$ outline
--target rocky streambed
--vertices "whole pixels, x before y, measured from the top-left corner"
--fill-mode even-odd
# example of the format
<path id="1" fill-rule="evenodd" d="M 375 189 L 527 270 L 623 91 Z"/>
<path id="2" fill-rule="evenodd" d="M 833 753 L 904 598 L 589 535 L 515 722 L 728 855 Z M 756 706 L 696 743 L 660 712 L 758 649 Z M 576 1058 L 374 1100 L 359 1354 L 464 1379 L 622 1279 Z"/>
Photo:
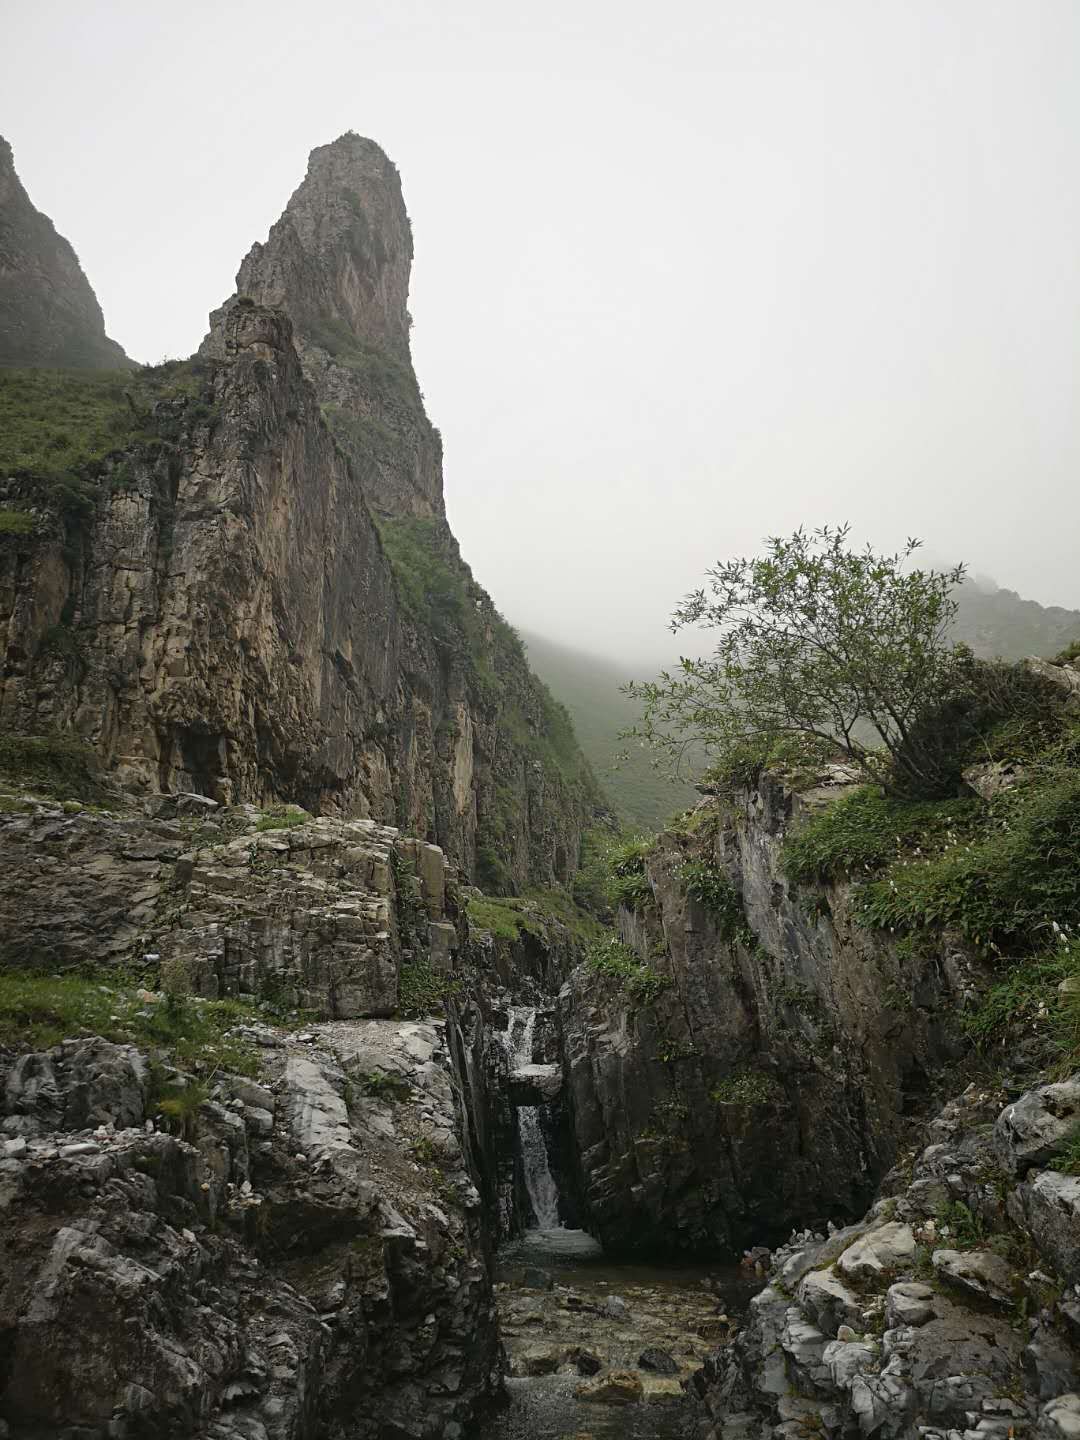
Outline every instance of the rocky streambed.
<path id="1" fill-rule="evenodd" d="M 572 1440 L 620 1434 L 642 1440 L 686 1435 L 694 1411 L 682 1383 L 729 1334 L 761 1280 L 735 1267 L 679 1267 L 611 1262 L 593 1238 L 575 1229 L 532 1230 L 500 1254 L 496 1290 L 508 1368 L 507 1401 L 480 1432 L 478 1440 Z"/>

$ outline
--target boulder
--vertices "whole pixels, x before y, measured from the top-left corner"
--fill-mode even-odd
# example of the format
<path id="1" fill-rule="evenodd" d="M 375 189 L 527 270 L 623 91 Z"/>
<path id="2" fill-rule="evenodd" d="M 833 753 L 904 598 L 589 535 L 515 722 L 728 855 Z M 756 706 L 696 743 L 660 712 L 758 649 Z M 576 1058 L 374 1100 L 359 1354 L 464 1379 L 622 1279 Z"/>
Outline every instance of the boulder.
<path id="1" fill-rule="evenodd" d="M 1069 1283 L 1080 1283 L 1080 1176 L 1069 1176 L 1047 1169 L 1019 1188 L 1019 1199 L 1028 1225 L 1040 1251 Z"/>
<path id="2" fill-rule="evenodd" d="M 962 1251 L 940 1249 L 933 1252 L 932 1261 L 935 1270 L 944 1282 L 988 1302 L 1007 1309 L 1014 1303 L 1018 1295 L 1019 1277 L 1010 1265 L 1001 1257 L 990 1251 Z"/>
<path id="3" fill-rule="evenodd" d="M 616 1369 L 610 1371 L 576 1387 L 574 1393 L 577 1398 L 587 1402 L 611 1405 L 641 1404 L 644 1396 L 644 1389 L 641 1378 L 634 1371 Z"/>
<path id="4" fill-rule="evenodd" d="M 811 1270 L 801 1281 L 797 1292 L 799 1303 L 827 1336 L 834 1337 L 841 1323 L 857 1327 L 861 1325 L 863 1307 L 859 1298 L 846 1286 L 834 1270 Z"/>
<path id="5" fill-rule="evenodd" d="M 900 1282 L 890 1287 L 886 1296 L 886 1324 L 890 1327 L 902 1326 L 911 1327 L 922 1325 L 931 1319 L 934 1313 L 934 1293 L 930 1286 L 917 1282 Z"/>
<path id="6" fill-rule="evenodd" d="M 648 1347 L 638 1356 L 638 1365 L 644 1370 L 663 1375 L 676 1375 L 679 1371 L 679 1367 L 673 1356 L 667 1351 L 658 1347 Z"/>
<path id="7" fill-rule="evenodd" d="M 1076 1390 L 1080 1385 L 1080 1361 L 1075 1346 L 1052 1326 L 1039 1321 L 1035 1326 L 1021 1356 L 1021 1364 L 1029 1387 L 1041 1402 Z"/>
<path id="8" fill-rule="evenodd" d="M 515 1358 L 515 1374 L 527 1377 L 537 1377 L 554 1373 L 561 1361 L 561 1351 L 557 1346 L 543 1345 L 534 1345 L 528 1347 Z"/>
<path id="9" fill-rule="evenodd" d="M 567 1350 L 564 1358 L 566 1363 L 573 1366 L 580 1376 L 593 1376 L 599 1373 L 603 1366 L 602 1358 L 593 1351 L 581 1346 L 577 1346 Z"/>
<path id="10" fill-rule="evenodd" d="M 1039 1440 L 1080 1440 L 1080 1394 L 1073 1392 L 1052 1399 L 1041 1409 L 1036 1431 Z"/>
<path id="11" fill-rule="evenodd" d="M 1063 1145 L 1080 1127 L 1080 1074 L 1058 1083 L 1041 1086 L 1024 1094 L 1000 1113 L 994 1128 L 994 1149 L 1001 1164 L 1013 1175 L 1024 1175 L 1030 1168 L 1050 1164 Z"/>
<path id="12" fill-rule="evenodd" d="M 877 1279 L 911 1263 L 915 1253 L 915 1242 L 911 1225 L 895 1222 L 891 1222 L 867 1233 L 858 1239 L 841 1254 L 837 1262 L 837 1267 L 843 1275 L 864 1281 Z"/>

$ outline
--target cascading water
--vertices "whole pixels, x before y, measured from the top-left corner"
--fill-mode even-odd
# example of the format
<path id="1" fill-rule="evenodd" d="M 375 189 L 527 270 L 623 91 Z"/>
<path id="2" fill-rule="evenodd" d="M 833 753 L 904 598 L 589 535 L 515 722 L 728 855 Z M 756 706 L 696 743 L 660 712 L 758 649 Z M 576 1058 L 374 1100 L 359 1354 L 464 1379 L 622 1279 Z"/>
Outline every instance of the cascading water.
<path id="1" fill-rule="evenodd" d="M 540 1122 L 539 1107 L 529 1106 L 517 1109 L 519 1136 L 525 1185 L 538 1229 L 545 1230 L 561 1228 L 558 1188 L 550 1168 L 547 1150 Z M 529 1007 L 512 1007 L 504 1040 L 511 1068 L 532 1064 L 536 1009 Z"/>

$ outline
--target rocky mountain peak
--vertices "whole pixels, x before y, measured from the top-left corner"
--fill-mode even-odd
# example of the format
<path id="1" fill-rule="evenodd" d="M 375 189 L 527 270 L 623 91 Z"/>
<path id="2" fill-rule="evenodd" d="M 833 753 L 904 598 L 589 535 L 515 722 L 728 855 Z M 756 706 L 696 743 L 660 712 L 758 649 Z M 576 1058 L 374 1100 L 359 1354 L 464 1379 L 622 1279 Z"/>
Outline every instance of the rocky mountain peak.
<path id="1" fill-rule="evenodd" d="M 301 341 L 335 354 L 357 342 L 372 344 L 406 361 L 409 353 L 407 299 L 413 249 L 411 231 L 396 167 L 374 141 L 349 133 L 311 152 L 307 173 L 264 244 L 255 244 L 242 263 L 237 278 L 237 292 L 265 305 L 285 310 L 291 316 Z"/>
<path id="2" fill-rule="evenodd" d="M 15 169 L 11 143 L 0 137 L 0 365 L 105 369 L 128 367 L 131 363 L 120 346 L 106 336 L 102 311 L 71 244 L 57 232 L 51 220 L 34 207 Z"/>

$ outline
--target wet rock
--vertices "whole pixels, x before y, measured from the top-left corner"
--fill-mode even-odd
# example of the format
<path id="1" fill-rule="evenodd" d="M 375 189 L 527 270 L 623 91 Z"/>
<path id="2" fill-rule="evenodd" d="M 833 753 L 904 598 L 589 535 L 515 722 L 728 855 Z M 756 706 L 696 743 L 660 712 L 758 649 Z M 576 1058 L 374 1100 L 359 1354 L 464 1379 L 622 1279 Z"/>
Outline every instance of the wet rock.
<path id="1" fill-rule="evenodd" d="M 630 1310 L 625 1301 L 620 1296 L 608 1296 L 604 1302 L 601 1312 L 607 1317 L 614 1320 L 624 1321 L 630 1319 Z"/>
<path id="2" fill-rule="evenodd" d="M 522 1283 L 525 1288 L 547 1291 L 551 1291 L 554 1287 L 554 1280 L 549 1273 L 537 1267 L 527 1266 L 524 1271 Z"/>
<path id="3" fill-rule="evenodd" d="M 557 1346 L 535 1345 L 526 1348 L 515 1357 L 514 1367 L 515 1373 L 529 1377 L 537 1377 L 554 1373 L 560 1363 L 561 1353 Z"/>
<path id="4" fill-rule="evenodd" d="M 575 1388 L 575 1397 L 587 1402 L 617 1406 L 641 1403 L 645 1394 L 641 1378 L 634 1371 L 612 1370 Z"/>
<path id="5" fill-rule="evenodd" d="M 678 1364 L 670 1353 L 657 1347 L 648 1347 L 638 1356 L 638 1365 L 644 1370 L 663 1375 L 676 1375 L 679 1371 Z"/>
<path id="6" fill-rule="evenodd" d="M 602 1358 L 592 1350 L 579 1346 L 567 1350 L 565 1358 L 567 1363 L 573 1366 L 581 1376 L 593 1376 L 599 1373 L 603 1366 Z"/>
<path id="7" fill-rule="evenodd" d="M 860 1325 L 863 1306 L 859 1299 L 831 1269 L 814 1270 L 805 1275 L 798 1287 L 798 1301 L 827 1336 L 834 1337 L 840 1325 L 845 1323 L 857 1329 Z"/>
<path id="8" fill-rule="evenodd" d="M 643 1376 L 643 1397 L 646 1405 L 671 1406 L 681 1403 L 684 1397 L 684 1390 L 679 1380 L 673 1376 L 662 1376 L 654 1373 Z"/>

